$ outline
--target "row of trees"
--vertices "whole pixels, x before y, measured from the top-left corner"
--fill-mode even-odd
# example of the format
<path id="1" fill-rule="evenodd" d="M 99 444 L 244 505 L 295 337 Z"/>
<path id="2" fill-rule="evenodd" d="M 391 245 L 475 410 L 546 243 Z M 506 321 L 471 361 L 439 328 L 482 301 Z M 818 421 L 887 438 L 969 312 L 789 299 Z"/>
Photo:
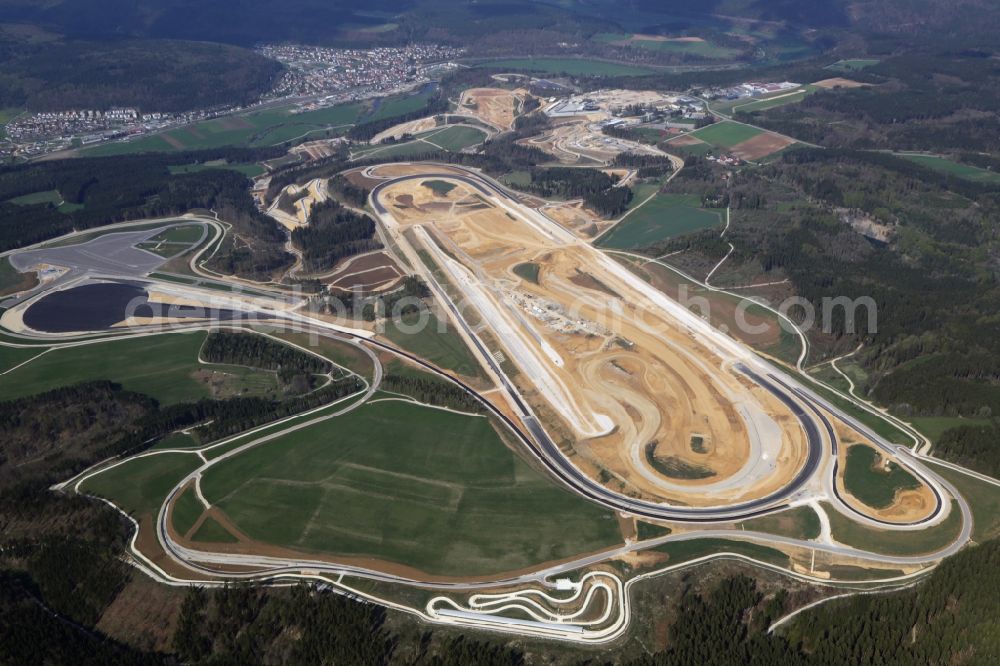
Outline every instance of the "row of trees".
<path id="1" fill-rule="evenodd" d="M 439 94 L 431 97 L 424 106 L 407 113 L 356 124 L 347 132 L 347 137 L 355 141 L 368 141 L 381 132 L 397 124 L 430 116 L 448 111 L 449 107 L 448 100 Z"/>
<path id="2" fill-rule="evenodd" d="M 417 377 L 392 373 L 388 373 L 383 378 L 381 386 L 385 390 L 409 395 L 424 403 L 446 407 L 463 411 L 480 413 L 485 411 L 481 402 L 454 384 L 431 377 Z"/>
<path id="3" fill-rule="evenodd" d="M 587 206 L 605 216 L 617 215 L 625 210 L 634 193 L 627 187 L 615 187 L 615 178 L 603 172 L 593 169 L 583 169 L 564 167 L 530 168 L 530 183 L 515 185 L 520 189 L 543 197 L 582 198 Z"/>

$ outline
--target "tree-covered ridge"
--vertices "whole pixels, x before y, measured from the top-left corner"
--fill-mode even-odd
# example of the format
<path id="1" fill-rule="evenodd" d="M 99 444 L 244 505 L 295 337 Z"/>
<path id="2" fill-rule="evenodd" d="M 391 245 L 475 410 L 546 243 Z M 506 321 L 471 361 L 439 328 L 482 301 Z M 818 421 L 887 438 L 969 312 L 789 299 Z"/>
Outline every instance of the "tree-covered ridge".
<path id="1" fill-rule="evenodd" d="M 977 50 L 967 46 L 944 49 L 937 45 L 920 43 L 906 45 L 907 52 L 887 57 L 877 64 L 845 76 L 869 84 L 863 87 L 814 92 L 799 103 L 747 114 L 737 114 L 737 119 L 759 125 L 807 141 L 830 147 L 899 150 L 928 150 L 942 152 L 1000 152 L 1000 66 L 990 50 Z"/>
<path id="2" fill-rule="evenodd" d="M 256 101 L 273 87 L 285 69 L 281 64 L 243 48 L 204 42 L 158 40 L 114 41 L 68 41 L 12 44 L 10 49 L 0 49 L 3 74 L 0 78 L 0 108 L 23 107 L 36 111 L 55 111 L 75 109 L 107 109 L 113 107 L 135 107 L 144 112 L 180 112 L 216 107 L 245 106 Z"/>
<path id="3" fill-rule="evenodd" d="M 332 365 L 327 361 L 319 357 L 261 335 L 242 332 L 213 331 L 207 337 L 201 350 L 201 357 L 205 362 L 238 365 L 278 371 L 321 374 L 330 372 Z"/>
<path id="4" fill-rule="evenodd" d="M 889 154 L 844 150 L 797 149 L 769 166 L 733 172 L 727 185 L 707 162 L 694 157 L 668 186 L 668 190 L 695 194 L 711 205 L 732 206 L 732 223 L 723 241 L 715 231 L 701 232 L 646 248 L 656 257 L 682 248 L 690 251 L 671 260 L 703 274 L 728 252 L 728 241 L 736 249 L 712 279 L 723 285 L 727 275 L 745 271 L 765 282 L 788 278 L 796 293 L 813 303 L 818 320 L 813 328 L 814 362 L 826 354 L 845 353 L 864 343 L 857 357 L 869 376 L 857 386 L 901 415 L 958 415 L 982 417 L 1000 413 L 1000 394 L 995 385 L 1000 373 L 1000 343 L 994 315 L 1000 304 L 1000 288 L 992 259 L 998 251 L 994 222 L 1000 212 L 1000 185 L 963 181 Z M 847 314 L 842 307 L 823 314 L 824 297 L 873 298 L 878 316 L 871 326 L 865 309 L 858 310 L 851 334 Z"/>
<path id="5" fill-rule="evenodd" d="M 50 161 L 0 168 L 0 251 L 22 247 L 74 231 L 89 229 L 121 221 L 170 216 L 196 209 L 212 209 L 246 238 L 254 239 L 252 246 L 227 244 L 213 259 L 213 265 L 225 271 L 251 277 L 259 276 L 291 262 L 291 258 L 283 249 L 284 236 L 271 219 L 258 211 L 250 195 L 246 178 L 237 172 L 220 169 L 171 174 L 169 166 L 226 157 L 239 161 L 280 154 L 280 150 L 258 151 L 224 149 L 176 155 L 154 154 Z M 8 201 L 21 195 L 56 190 L 67 204 L 76 204 L 72 210 L 56 209 L 52 204 L 18 205 Z"/>
<path id="6" fill-rule="evenodd" d="M 446 407 L 463 411 L 482 413 L 486 411 L 482 403 L 464 390 L 452 383 L 430 377 L 414 377 L 390 372 L 383 377 L 380 387 L 387 391 L 409 395 L 424 403 Z"/>
<path id="7" fill-rule="evenodd" d="M 156 409 L 156 402 L 145 396 L 123 390 L 118 386 L 106 381 L 97 381 L 57 389 L 38 395 L 0 403 L 0 484 L 15 484 L 34 477 L 39 470 L 46 470 L 46 476 L 70 476 L 97 459 L 122 452 L 135 445 L 145 431 L 143 423 Z"/>
<path id="8" fill-rule="evenodd" d="M 586 205 L 605 217 L 619 214 L 624 211 L 632 197 L 632 191 L 626 187 L 615 187 L 616 178 L 598 170 L 562 167 L 538 168 L 533 166 L 530 170 L 530 183 L 516 185 L 517 188 L 545 198 L 582 198 Z"/>
<path id="9" fill-rule="evenodd" d="M 292 233 L 292 242 L 301 250 L 304 264 L 307 270 L 314 272 L 328 270 L 341 259 L 382 248 L 381 242 L 374 238 L 376 223 L 367 215 L 359 214 L 343 206 L 333 198 L 312 206 L 308 226 L 296 228 Z M 360 193 L 349 190 L 350 196 L 356 196 Z"/>

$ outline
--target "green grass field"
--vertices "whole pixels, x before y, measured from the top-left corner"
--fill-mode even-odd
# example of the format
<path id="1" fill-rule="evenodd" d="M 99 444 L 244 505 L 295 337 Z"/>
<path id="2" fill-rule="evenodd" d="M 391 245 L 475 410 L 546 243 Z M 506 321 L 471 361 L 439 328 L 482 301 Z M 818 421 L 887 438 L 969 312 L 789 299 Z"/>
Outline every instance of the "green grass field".
<path id="1" fill-rule="evenodd" d="M 819 518 L 814 510 L 808 506 L 800 506 L 773 514 L 749 520 L 739 524 L 744 529 L 764 532 L 801 539 L 815 539 L 821 534 L 821 527 Z"/>
<path id="2" fill-rule="evenodd" d="M 960 509 L 953 503 L 947 518 L 939 524 L 926 529 L 913 531 L 883 530 L 862 525 L 840 513 L 827 502 L 820 503 L 829 517 L 833 539 L 840 543 L 860 549 L 887 555 L 913 555 L 931 553 L 945 547 L 956 539 L 960 532 L 962 519 Z"/>
<path id="3" fill-rule="evenodd" d="M 909 419 L 909 423 L 933 442 L 937 442 L 945 431 L 952 428 L 956 428 L 964 426 L 986 426 L 993 422 L 989 419 L 966 418 L 960 417 L 914 417 Z"/>
<path id="4" fill-rule="evenodd" d="M 198 499 L 193 488 L 189 487 L 181 493 L 173 503 L 171 518 L 174 529 L 181 536 L 185 535 L 189 532 L 205 509 Z"/>
<path id="5" fill-rule="evenodd" d="M 4 372 L 36 356 L 43 351 L 43 349 L 23 348 L 0 346 L 0 372 Z"/>
<path id="6" fill-rule="evenodd" d="M 896 155 L 929 168 L 935 171 L 975 182 L 1000 183 L 1000 173 L 952 161 L 943 157 L 931 155 L 907 153 L 896 153 Z"/>
<path id="7" fill-rule="evenodd" d="M 844 59 L 827 66 L 826 69 L 844 72 L 851 72 L 861 70 L 875 65 L 882 61 L 875 59 L 862 59 Z"/>
<path id="8" fill-rule="evenodd" d="M 192 436 L 179 432 L 175 432 L 163 438 L 154 445 L 153 449 L 186 449 L 201 446 L 200 442 L 196 441 Z"/>
<path id="9" fill-rule="evenodd" d="M 518 71 L 530 71 L 548 74 L 564 74 L 574 76 L 635 76 L 652 73 L 652 69 L 628 64 L 595 60 L 549 57 L 540 57 L 536 58 L 512 58 L 480 62 L 475 66 L 484 68 Z"/>
<path id="10" fill-rule="evenodd" d="M 744 541 L 714 538 L 706 538 L 664 543 L 651 549 L 657 552 L 669 554 L 668 564 L 672 565 L 716 553 L 736 553 L 781 566 L 787 566 L 789 562 L 788 556 L 782 551 L 755 543 Z"/>
<path id="11" fill-rule="evenodd" d="M 972 512 L 974 525 L 972 536 L 973 540 L 980 542 L 997 537 L 1000 533 L 1000 487 L 932 462 L 929 466 L 946 480 L 952 483 L 968 503 Z"/>
<path id="12" fill-rule="evenodd" d="M 35 205 L 47 203 L 57 205 L 64 201 L 58 190 L 49 190 L 28 194 L 10 199 L 9 202 L 18 205 L 26 206 L 31 205 Z"/>
<path id="13" fill-rule="evenodd" d="M 477 128 L 466 126 L 453 126 L 440 130 L 436 131 L 431 135 L 427 136 L 426 140 L 437 145 L 446 150 L 453 152 L 458 152 L 466 148 L 483 142 L 486 137 L 486 132 Z"/>
<path id="14" fill-rule="evenodd" d="M 81 486 L 81 491 L 108 499 L 130 514 L 138 517 L 147 516 L 155 517 L 168 493 L 181 479 L 200 465 L 201 461 L 196 455 L 184 453 L 164 453 L 130 460 L 86 480 Z"/>
<path id="15" fill-rule="evenodd" d="M 439 150 L 435 146 L 423 141 L 408 141 L 410 142 L 401 143 L 388 146 L 375 146 L 357 151 L 353 154 L 355 159 L 363 159 L 368 156 L 376 156 L 380 158 L 392 157 L 397 158 L 406 158 L 430 153 Z"/>
<path id="16" fill-rule="evenodd" d="M 844 483 L 846 490 L 863 503 L 874 508 L 884 508 L 891 505 L 898 490 L 914 489 L 920 487 L 920 482 L 911 474 L 893 462 L 888 472 L 882 471 L 879 453 L 869 446 L 857 444 L 848 449 L 844 473 Z"/>
<path id="17" fill-rule="evenodd" d="M 657 192 L 661 186 L 660 181 L 639 181 L 636 185 L 632 185 L 633 197 L 627 206 L 627 210 L 635 208 L 649 197 Z"/>
<path id="18" fill-rule="evenodd" d="M 0 295 L 6 295 L 29 287 L 33 284 L 31 278 L 20 272 L 11 264 L 9 258 L 5 257 L 0 257 Z"/>
<path id="19" fill-rule="evenodd" d="M 721 121 L 695 131 L 691 135 L 718 148 L 727 149 L 763 133 L 763 131 L 754 127 L 730 121 Z"/>
<path id="20" fill-rule="evenodd" d="M 0 139 L 5 138 L 6 137 L 5 126 L 20 114 L 23 110 L 16 108 L 0 108 Z"/>
<path id="21" fill-rule="evenodd" d="M 699 208 L 700 201 L 696 195 L 660 194 L 628 216 L 597 243 L 601 246 L 616 249 L 632 249 L 647 246 L 665 239 L 723 224 L 723 211 Z"/>
<path id="22" fill-rule="evenodd" d="M 310 551 L 383 558 L 437 574 L 474 575 L 506 571 L 619 544 L 622 540 L 614 515 L 558 487 L 511 452 L 484 418 L 460 415 L 399 401 L 366 405 L 355 411 L 250 450 L 205 472 L 202 491 L 246 533 L 261 541 Z"/>
<path id="23" fill-rule="evenodd" d="M 665 130 L 652 127 L 631 127 L 628 132 L 630 136 L 643 143 L 652 144 L 656 144 L 671 137 Z"/>
<path id="24" fill-rule="evenodd" d="M 432 314 L 428 313 L 429 317 L 425 326 L 417 332 L 407 332 L 402 327 L 414 325 L 418 320 L 418 315 L 403 316 L 401 323 L 389 318 L 386 322 L 385 336 L 393 343 L 441 367 L 466 376 L 485 378 L 485 373 L 467 346 L 450 321 L 441 322 Z"/>
<path id="25" fill-rule="evenodd" d="M 367 146 L 354 151 L 354 159 L 362 159 L 368 156 L 389 157 L 410 157 L 440 150 L 455 152 L 482 142 L 486 137 L 485 132 L 476 128 L 465 126 L 454 126 L 427 131 L 416 135 L 414 140 L 396 144 Z"/>
<path id="26" fill-rule="evenodd" d="M 190 540 L 200 543 L 234 543 L 238 540 L 215 520 L 209 516 L 205 520 L 192 536 Z"/>
<path id="27" fill-rule="evenodd" d="M 346 131 L 346 126 L 358 122 L 363 116 L 365 105 L 361 103 L 351 103 L 300 113 L 292 113 L 291 106 L 208 120 L 141 138 L 134 141 L 111 143 L 84 150 L 83 154 L 90 156 L 129 154 L 144 152 L 171 152 L 215 148 L 225 146 L 268 146 L 290 141 L 310 134 L 336 128 Z M 386 101 L 382 106 L 390 113 L 397 108 L 404 108 L 407 104 Z M 427 101 L 421 96 L 412 96 L 419 97 L 418 107 Z M 385 116 L 377 114 L 371 119 Z"/>
<path id="28" fill-rule="evenodd" d="M 6 375 L 0 385 L 0 401 L 34 394 L 86 381 L 105 379 L 119 383 L 126 389 L 150 395 L 165 405 L 208 397 L 208 389 L 189 376 L 198 366 L 197 355 L 207 334 L 200 331 L 194 333 L 170 334 L 115 340 L 53 350 Z"/>
<path id="29" fill-rule="evenodd" d="M 633 39 L 627 43 L 633 47 L 656 51 L 688 54 L 713 59 L 731 59 L 740 55 L 742 50 L 723 46 L 707 41 L 687 41 L 644 39 Z M 598 33 L 591 40 L 602 43 L 610 43 L 623 42 L 630 39 L 632 34 L 614 33 Z"/>
<path id="30" fill-rule="evenodd" d="M 193 224 L 172 226 L 148 240 L 152 242 L 163 242 L 192 244 L 200 240 L 204 233 L 202 225 Z"/>
<path id="31" fill-rule="evenodd" d="M 224 373 L 222 389 L 226 395 L 238 394 L 275 396 L 279 391 L 275 373 L 228 365 L 202 365 L 198 363 L 198 353 L 207 333 L 199 331 L 191 333 L 174 333 L 112 340 L 72 347 L 54 349 L 5 375 L 0 385 L 0 400 L 9 400 L 87 381 L 108 380 L 122 385 L 124 389 L 151 396 L 164 405 L 196 400 L 210 396 L 210 388 L 192 376 L 196 370 L 202 369 Z"/>
<path id="32" fill-rule="evenodd" d="M 687 145 L 680 145 L 672 142 L 668 142 L 665 147 L 668 152 L 681 156 L 693 155 L 694 156 L 704 156 L 709 154 L 715 152 L 714 145 L 707 143 L 699 143 Z"/>

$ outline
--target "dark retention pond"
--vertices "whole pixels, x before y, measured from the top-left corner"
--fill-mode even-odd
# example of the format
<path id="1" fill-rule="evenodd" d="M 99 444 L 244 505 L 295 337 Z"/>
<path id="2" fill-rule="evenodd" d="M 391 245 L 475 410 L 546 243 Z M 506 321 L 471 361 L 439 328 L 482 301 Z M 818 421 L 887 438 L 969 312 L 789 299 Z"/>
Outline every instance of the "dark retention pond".
<path id="1" fill-rule="evenodd" d="M 166 305 L 161 303 L 150 303 L 145 289 L 139 285 L 124 283 L 101 283 L 84 285 L 61 291 L 54 292 L 42 298 L 27 309 L 23 318 L 25 324 L 33 330 L 52 333 L 92 331 L 108 329 L 130 316 L 147 317 L 199 318 L 207 317 L 216 320 L 227 321 L 238 317 L 238 313 L 230 310 L 205 310 L 195 307 Z"/>

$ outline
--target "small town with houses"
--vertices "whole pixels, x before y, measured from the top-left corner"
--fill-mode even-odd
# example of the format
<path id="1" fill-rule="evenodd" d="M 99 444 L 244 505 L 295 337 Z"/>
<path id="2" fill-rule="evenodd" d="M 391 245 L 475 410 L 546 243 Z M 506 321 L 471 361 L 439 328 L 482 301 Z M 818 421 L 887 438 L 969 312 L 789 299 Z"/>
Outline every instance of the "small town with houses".
<path id="1" fill-rule="evenodd" d="M 464 50 L 433 44 L 420 44 L 401 48 L 339 49 L 294 45 L 263 45 L 257 51 L 284 64 L 289 69 L 270 92 L 253 105 L 197 109 L 179 113 L 165 113 L 155 110 L 124 108 L 26 112 L 9 122 L 0 134 L 0 161 L 31 158 L 76 147 L 84 147 L 104 142 L 138 137 L 205 120 L 247 111 L 264 104 L 274 106 L 288 99 L 299 110 L 307 110 L 404 91 L 429 82 L 445 71 L 457 67 L 451 60 L 461 55 Z"/>
<path id="2" fill-rule="evenodd" d="M 401 83 L 414 83 L 428 76 L 430 66 L 460 57 L 465 50 L 433 44 L 418 44 L 398 48 L 350 49 L 346 50 L 311 46 L 282 44 L 261 46 L 256 50 L 265 56 L 282 62 L 288 69 L 272 93 L 275 97 L 321 95 L 356 89 L 364 89 L 370 92 L 389 92 L 399 88 Z"/>

